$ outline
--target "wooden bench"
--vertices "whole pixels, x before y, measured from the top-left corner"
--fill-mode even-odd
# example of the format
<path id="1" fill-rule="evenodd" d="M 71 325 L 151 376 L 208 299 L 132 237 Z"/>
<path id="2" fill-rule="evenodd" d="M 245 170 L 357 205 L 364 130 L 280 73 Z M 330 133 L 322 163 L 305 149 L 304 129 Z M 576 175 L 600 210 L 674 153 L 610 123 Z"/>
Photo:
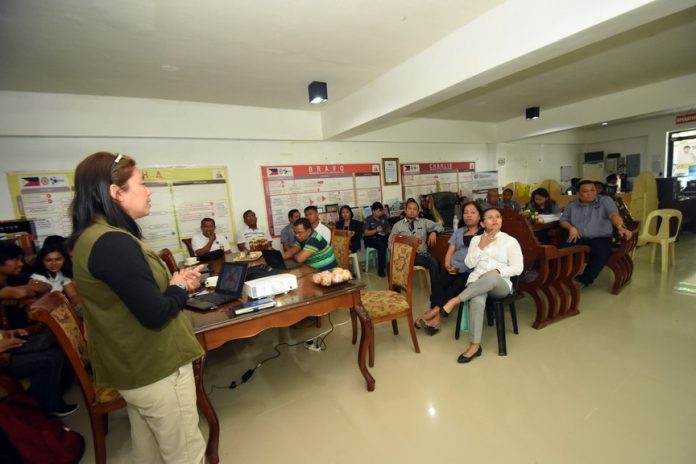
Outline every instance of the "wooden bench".
<path id="1" fill-rule="evenodd" d="M 611 294 L 618 295 L 630 281 L 632 276 L 634 265 L 631 255 L 637 244 L 639 227 L 637 223 L 627 226 L 633 235 L 630 240 L 621 240 L 618 246 L 614 248 L 610 257 L 607 263 L 607 267 L 612 270 L 614 277 L 614 282 L 611 290 Z"/>
<path id="2" fill-rule="evenodd" d="M 518 293 L 530 295 L 536 306 L 536 316 L 532 327 L 540 329 L 551 323 L 567 317 L 579 314 L 580 292 L 573 278 L 579 273 L 585 262 L 585 257 L 590 248 L 586 246 L 576 246 L 560 249 L 551 245 L 541 245 L 535 236 L 532 227 L 527 218 L 517 213 L 510 211 L 503 211 L 503 221 L 502 230 L 517 239 L 521 246 L 524 260 L 524 269 L 518 280 Z"/>

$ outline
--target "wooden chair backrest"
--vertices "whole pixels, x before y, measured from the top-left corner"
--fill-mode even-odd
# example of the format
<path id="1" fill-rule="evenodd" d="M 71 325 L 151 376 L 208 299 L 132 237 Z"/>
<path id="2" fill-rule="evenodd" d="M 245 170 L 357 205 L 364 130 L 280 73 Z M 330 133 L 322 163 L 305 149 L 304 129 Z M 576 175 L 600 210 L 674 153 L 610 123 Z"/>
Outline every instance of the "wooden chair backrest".
<path id="1" fill-rule="evenodd" d="M 163 260 L 169 270 L 172 275 L 179 270 L 175 259 L 172 253 L 168 248 L 164 248 L 158 253 L 159 257 Z"/>
<path id="2" fill-rule="evenodd" d="M 523 253 L 524 269 L 526 271 L 532 270 L 537 262 L 543 254 L 542 246 L 537 239 L 528 218 L 513 211 L 503 209 L 502 216 L 503 217 L 501 230 L 515 238 L 519 243 Z"/>
<path id="3" fill-rule="evenodd" d="M 407 301 L 412 305 L 412 293 L 413 269 L 418 247 L 421 243 L 418 238 L 410 236 L 403 236 L 397 235 L 392 239 L 389 278 L 389 289 L 395 291 L 402 291 L 406 292 Z"/>
<path id="4" fill-rule="evenodd" d="M 87 401 L 91 404 L 95 402 L 95 390 L 91 377 L 86 370 L 89 360 L 86 341 L 83 334 L 82 322 L 77 316 L 67 297 L 61 292 L 50 292 L 32 304 L 28 316 L 33 320 L 39 321 L 49 328 L 73 369 Z"/>
<path id="5" fill-rule="evenodd" d="M 191 257 L 195 257 L 195 251 L 193 250 L 192 243 L 192 238 L 183 238 L 182 241 L 186 247 Z"/>
<path id="6" fill-rule="evenodd" d="M 350 269 L 350 242 L 355 232 L 355 231 L 334 229 L 332 231 L 331 244 L 338 266 L 345 269 Z"/>

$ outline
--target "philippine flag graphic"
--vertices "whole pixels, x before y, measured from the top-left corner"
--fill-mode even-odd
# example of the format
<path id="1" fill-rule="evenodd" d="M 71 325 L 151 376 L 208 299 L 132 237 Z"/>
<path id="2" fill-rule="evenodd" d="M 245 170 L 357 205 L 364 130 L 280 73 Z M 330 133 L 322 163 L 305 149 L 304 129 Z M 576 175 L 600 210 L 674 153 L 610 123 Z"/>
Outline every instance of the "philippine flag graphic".
<path id="1" fill-rule="evenodd" d="M 22 177 L 23 185 L 21 186 L 26 187 L 37 187 L 41 186 L 40 179 L 39 177 Z"/>

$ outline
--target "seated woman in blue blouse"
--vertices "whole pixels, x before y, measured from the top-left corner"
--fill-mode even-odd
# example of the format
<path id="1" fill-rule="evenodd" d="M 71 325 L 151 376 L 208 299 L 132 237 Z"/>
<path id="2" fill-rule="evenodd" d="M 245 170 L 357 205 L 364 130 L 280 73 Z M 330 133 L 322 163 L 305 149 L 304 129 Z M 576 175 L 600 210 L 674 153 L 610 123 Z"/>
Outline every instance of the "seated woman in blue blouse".
<path id="1" fill-rule="evenodd" d="M 432 292 L 430 296 L 430 305 L 431 309 L 426 315 L 434 309 L 440 310 L 446 302 L 461 292 L 465 287 L 471 269 L 464 263 L 470 243 L 473 237 L 482 233 L 480 225 L 481 217 L 481 208 L 476 202 L 470 201 L 462 204 L 463 212 L 458 228 L 450 239 L 447 253 L 444 260 L 445 272 L 441 272 L 439 277 L 432 282 Z M 414 324 L 416 328 L 424 328 L 431 336 L 438 332 L 439 327 L 427 323 L 426 319 L 420 318 Z"/>
<path id="2" fill-rule="evenodd" d="M 524 208 L 525 211 L 533 211 L 542 214 L 556 214 L 561 212 L 560 206 L 550 198 L 549 192 L 544 188 L 537 188 L 532 192 L 530 201 Z"/>

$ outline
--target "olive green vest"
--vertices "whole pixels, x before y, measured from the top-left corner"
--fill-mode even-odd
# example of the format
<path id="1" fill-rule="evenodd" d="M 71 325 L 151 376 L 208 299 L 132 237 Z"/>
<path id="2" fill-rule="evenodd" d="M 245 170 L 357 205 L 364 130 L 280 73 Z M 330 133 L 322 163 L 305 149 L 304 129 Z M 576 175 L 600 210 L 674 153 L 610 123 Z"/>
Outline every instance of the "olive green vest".
<path id="1" fill-rule="evenodd" d="M 169 272 L 161 259 L 140 240 L 122 229 L 108 225 L 104 218 L 100 217 L 80 235 L 73 250 L 74 280 L 82 301 L 87 334 L 89 355 L 94 374 L 95 383 L 100 386 L 109 386 L 119 389 L 131 389 L 145 386 L 167 377 L 178 369 L 203 355 L 203 350 L 193 334 L 190 320 L 181 311 L 160 329 L 145 328 L 106 283 L 91 274 L 88 267 L 89 258 L 94 243 L 106 232 L 117 232 L 129 235 L 140 245 L 161 292 L 168 288 Z"/>

